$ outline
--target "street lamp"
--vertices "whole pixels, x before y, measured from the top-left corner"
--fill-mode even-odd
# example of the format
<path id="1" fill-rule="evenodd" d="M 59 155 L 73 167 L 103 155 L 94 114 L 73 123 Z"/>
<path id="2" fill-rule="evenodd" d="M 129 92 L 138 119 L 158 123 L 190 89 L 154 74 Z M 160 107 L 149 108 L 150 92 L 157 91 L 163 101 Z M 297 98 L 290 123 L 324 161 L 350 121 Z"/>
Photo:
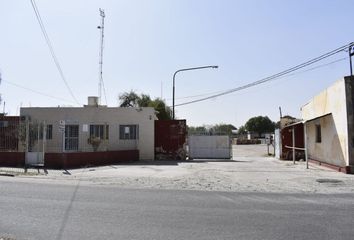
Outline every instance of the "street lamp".
<path id="1" fill-rule="evenodd" d="M 173 101 L 173 120 L 175 120 L 175 77 L 178 72 L 194 70 L 196 70 L 208 68 L 218 68 L 218 66 L 214 65 L 210 65 L 212 66 L 205 66 L 189 68 L 184 69 L 180 69 L 175 72 L 173 76 L 173 99 L 172 97 Z"/>

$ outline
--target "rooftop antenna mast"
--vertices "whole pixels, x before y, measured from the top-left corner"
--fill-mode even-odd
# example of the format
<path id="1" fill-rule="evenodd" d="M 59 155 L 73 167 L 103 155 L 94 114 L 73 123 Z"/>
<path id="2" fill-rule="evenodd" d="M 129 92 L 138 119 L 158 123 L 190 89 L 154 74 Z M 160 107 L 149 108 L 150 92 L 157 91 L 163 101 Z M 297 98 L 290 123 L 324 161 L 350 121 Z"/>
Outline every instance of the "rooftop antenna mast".
<path id="1" fill-rule="evenodd" d="M 100 11 L 101 21 L 101 25 L 96 28 L 100 29 L 101 36 L 100 40 L 100 44 L 99 63 L 99 83 L 98 90 L 99 104 L 101 104 L 101 97 L 103 81 L 103 75 L 102 77 L 103 69 L 103 57 L 104 39 L 104 22 L 105 14 L 104 10 L 100 8 L 99 11 Z M 106 101 L 107 103 L 107 98 Z"/>

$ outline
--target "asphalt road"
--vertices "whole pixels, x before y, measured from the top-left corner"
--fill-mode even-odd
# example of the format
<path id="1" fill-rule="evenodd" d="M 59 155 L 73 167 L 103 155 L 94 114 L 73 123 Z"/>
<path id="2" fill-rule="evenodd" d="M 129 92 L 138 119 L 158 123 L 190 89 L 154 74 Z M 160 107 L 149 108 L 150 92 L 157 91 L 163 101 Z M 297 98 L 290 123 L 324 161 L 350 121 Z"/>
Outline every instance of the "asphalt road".
<path id="1" fill-rule="evenodd" d="M 24 183 L 0 180 L 0 237 L 9 237 L 15 239 L 143 239 L 258 239 L 354 239 L 354 194 L 329 195 L 309 194 L 244 193 L 192 191 L 123 189 L 112 186 L 91 186 Z"/>

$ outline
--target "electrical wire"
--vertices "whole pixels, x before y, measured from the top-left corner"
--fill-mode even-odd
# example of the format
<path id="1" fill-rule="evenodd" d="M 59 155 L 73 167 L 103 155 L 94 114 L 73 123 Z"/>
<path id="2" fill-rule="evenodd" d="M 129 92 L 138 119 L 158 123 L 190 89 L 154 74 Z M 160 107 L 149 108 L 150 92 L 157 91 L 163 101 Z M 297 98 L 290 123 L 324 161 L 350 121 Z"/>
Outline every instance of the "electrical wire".
<path id="1" fill-rule="evenodd" d="M 212 95 L 213 94 L 221 93 L 225 90 L 222 90 L 218 91 L 211 92 L 205 93 L 203 93 L 195 95 L 184 96 L 175 98 L 176 100 L 179 99 L 183 99 L 194 98 L 199 97 Z M 172 100 L 172 98 L 166 98 L 166 100 Z"/>
<path id="2" fill-rule="evenodd" d="M 338 53 L 346 50 L 349 46 L 353 45 L 353 43 L 350 43 L 343 46 L 326 53 L 300 64 L 290 68 L 283 71 L 270 76 L 251 83 L 242 86 L 227 90 L 221 93 L 216 94 L 206 97 L 191 101 L 178 104 L 174 105 L 176 106 L 174 107 L 187 105 L 207 100 L 211 99 L 228 94 L 246 89 L 260 84 L 274 80 L 293 72 L 306 67 Z"/>
<path id="3" fill-rule="evenodd" d="M 62 79 L 64 83 L 70 94 L 76 103 L 76 104 L 81 105 L 73 93 L 67 81 L 59 62 L 54 51 L 54 49 L 51 42 L 44 25 L 39 11 L 37 6 L 35 0 L 30 0 L 31 2 L 32 7 L 34 11 L 38 22 L 46 42 L 49 48 L 50 52 L 50 53 Z"/>
<path id="4" fill-rule="evenodd" d="M 41 92 L 27 87 L 20 85 L 16 83 L 11 82 L 6 80 L 2 80 L 3 82 L 16 87 L 33 92 L 37 94 L 41 95 L 58 100 L 65 101 L 65 102 L 76 103 L 74 102 L 73 101 L 58 97 L 50 95 L 46 93 Z"/>
<path id="5" fill-rule="evenodd" d="M 306 70 L 293 73 L 289 74 L 288 75 L 277 78 L 278 79 L 284 78 L 285 77 L 292 76 L 304 73 L 318 69 L 324 67 L 335 64 L 335 63 L 343 61 L 348 59 L 348 57 L 343 57 L 345 58 L 342 58 L 332 61 L 328 63 L 323 64 L 307 69 Z"/>
<path id="6" fill-rule="evenodd" d="M 319 65 L 315 67 L 302 71 L 293 73 L 282 77 L 276 78 L 278 79 L 282 79 L 280 78 L 292 76 L 307 72 L 320 68 L 328 66 L 348 59 L 348 57 L 344 57 L 325 64 Z M 194 98 L 198 97 L 207 96 L 224 92 L 226 90 L 218 90 L 220 91 L 216 91 L 207 93 L 203 93 L 195 95 L 183 96 L 184 97 L 174 98 L 177 99 L 183 99 Z M 172 98 L 168 98 L 165 100 L 172 100 Z"/>

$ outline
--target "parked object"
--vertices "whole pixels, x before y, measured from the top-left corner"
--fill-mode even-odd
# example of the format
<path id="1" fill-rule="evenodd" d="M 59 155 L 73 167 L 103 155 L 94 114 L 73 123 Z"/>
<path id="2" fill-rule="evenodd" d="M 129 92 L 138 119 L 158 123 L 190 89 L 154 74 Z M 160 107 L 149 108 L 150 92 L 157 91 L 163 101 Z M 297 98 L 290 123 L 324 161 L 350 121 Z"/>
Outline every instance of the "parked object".
<path id="1" fill-rule="evenodd" d="M 187 131 L 186 120 L 155 120 L 155 159 L 160 160 L 186 160 L 186 137 Z"/>
<path id="2" fill-rule="evenodd" d="M 231 159 L 231 141 L 229 135 L 189 135 L 188 138 L 188 148 L 189 152 L 188 153 L 189 159 Z"/>

